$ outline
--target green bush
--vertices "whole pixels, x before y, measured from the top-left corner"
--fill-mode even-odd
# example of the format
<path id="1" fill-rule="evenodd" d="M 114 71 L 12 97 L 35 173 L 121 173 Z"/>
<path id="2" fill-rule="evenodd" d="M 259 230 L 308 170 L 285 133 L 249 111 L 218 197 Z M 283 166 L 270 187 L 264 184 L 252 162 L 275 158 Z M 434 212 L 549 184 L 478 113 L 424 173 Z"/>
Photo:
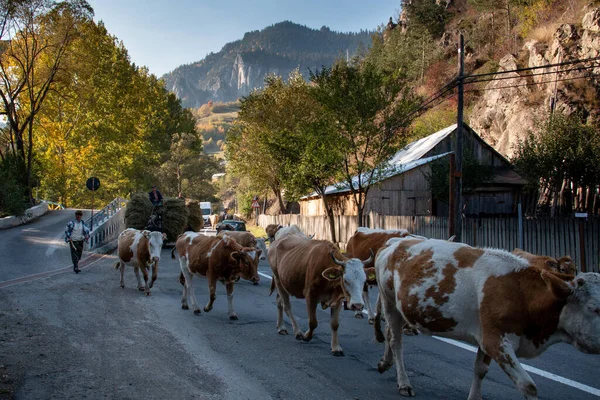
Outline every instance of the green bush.
<path id="1" fill-rule="evenodd" d="M 12 215 L 23 215 L 28 206 L 27 202 L 26 187 L 21 183 L 24 179 L 18 179 L 24 177 L 23 173 L 24 169 L 20 167 L 21 164 L 17 158 L 8 156 L 0 166 L 0 217 Z"/>

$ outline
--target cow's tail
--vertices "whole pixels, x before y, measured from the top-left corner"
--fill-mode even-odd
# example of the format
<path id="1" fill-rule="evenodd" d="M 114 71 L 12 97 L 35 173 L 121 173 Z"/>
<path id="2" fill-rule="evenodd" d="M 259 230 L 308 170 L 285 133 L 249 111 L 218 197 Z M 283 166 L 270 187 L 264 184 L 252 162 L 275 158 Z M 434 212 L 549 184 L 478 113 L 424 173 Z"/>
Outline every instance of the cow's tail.
<path id="1" fill-rule="evenodd" d="M 272 277 L 270 287 L 270 291 L 269 296 L 271 296 L 274 291 L 276 287 L 275 283 L 275 279 L 273 278 Z"/>
<path id="2" fill-rule="evenodd" d="M 172 259 L 176 259 L 175 253 L 176 249 L 176 247 L 173 247 L 173 248 L 171 252 L 171 257 Z"/>
<path id="3" fill-rule="evenodd" d="M 185 285 L 185 278 L 182 271 L 181 273 L 180 271 L 179 280 L 179 281 L 181 285 Z"/>
<path id="4" fill-rule="evenodd" d="M 120 266 L 121 262 L 120 260 L 118 261 L 114 264 L 114 268 L 118 270 Z"/>

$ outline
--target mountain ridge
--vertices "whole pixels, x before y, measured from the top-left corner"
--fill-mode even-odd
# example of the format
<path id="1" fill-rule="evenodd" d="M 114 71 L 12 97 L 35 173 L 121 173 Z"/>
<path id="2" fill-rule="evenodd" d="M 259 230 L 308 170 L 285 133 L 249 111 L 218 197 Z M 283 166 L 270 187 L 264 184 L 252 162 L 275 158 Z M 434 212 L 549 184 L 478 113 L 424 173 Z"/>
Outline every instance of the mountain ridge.
<path id="1" fill-rule="evenodd" d="M 250 93 L 253 89 L 261 87 L 267 74 L 272 73 L 285 76 L 295 68 L 299 68 L 302 74 L 308 77 L 308 71 L 332 65 L 336 59 L 362 51 L 370 45 L 373 31 L 364 31 L 345 33 L 333 31 L 325 26 L 317 30 L 289 21 L 284 21 L 269 26 L 261 30 L 246 32 L 242 39 L 225 44 L 219 52 L 209 54 L 201 60 L 180 66 L 163 76 L 167 88 L 178 96 L 185 107 L 197 107 L 211 100 L 215 102 L 226 102 L 233 101 Z"/>

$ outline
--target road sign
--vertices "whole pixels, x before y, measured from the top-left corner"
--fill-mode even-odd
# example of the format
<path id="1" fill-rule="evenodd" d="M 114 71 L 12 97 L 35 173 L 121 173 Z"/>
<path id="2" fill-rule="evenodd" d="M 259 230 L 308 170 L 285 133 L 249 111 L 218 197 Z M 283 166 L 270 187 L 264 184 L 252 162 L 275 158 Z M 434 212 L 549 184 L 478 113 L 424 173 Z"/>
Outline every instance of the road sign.
<path id="1" fill-rule="evenodd" d="M 260 208 L 260 206 L 258 200 L 253 200 L 252 203 L 252 207 L 255 208 Z"/>
<path id="2" fill-rule="evenodd" d="M 86 182 L 86 186 L 89 190 L 96 191 L 98 190 L 100 186 L 100 182 L 98 178 L 94 177 L 90 177 Z"/>

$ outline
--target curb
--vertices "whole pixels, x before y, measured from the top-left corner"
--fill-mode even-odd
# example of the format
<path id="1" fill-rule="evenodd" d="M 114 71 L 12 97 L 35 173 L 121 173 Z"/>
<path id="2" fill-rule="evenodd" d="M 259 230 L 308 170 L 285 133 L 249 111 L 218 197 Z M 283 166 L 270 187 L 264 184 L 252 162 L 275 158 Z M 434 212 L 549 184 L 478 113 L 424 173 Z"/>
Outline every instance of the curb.
<path id="1" fill-rule="evenodd" d="M 20 216 L 11 216 L 0 218 L 0 230 L 7 229 L 26 224 L 40 217 L 45 214 L 49 211 L 47 202 L 43 202 L 36 206 L 30 208 L 25 211 L 24 215 Z"/>

